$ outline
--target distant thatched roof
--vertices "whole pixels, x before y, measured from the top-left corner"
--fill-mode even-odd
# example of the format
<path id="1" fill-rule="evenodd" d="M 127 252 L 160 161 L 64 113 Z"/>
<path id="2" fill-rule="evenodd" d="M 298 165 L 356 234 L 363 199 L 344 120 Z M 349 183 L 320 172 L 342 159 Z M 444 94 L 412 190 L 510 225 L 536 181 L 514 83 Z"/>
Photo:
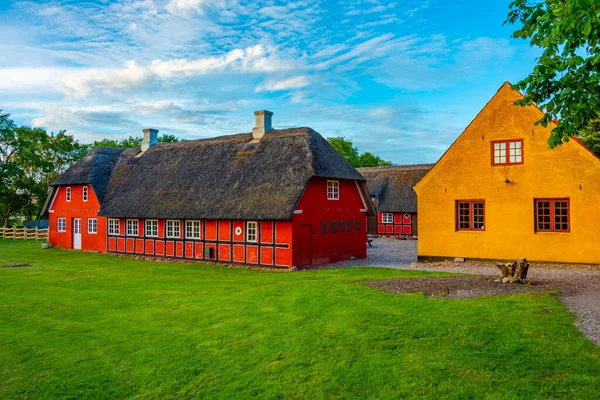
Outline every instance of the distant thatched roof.
<path id="1" fill-rule="evenodd" d="M 362 168 L 357 169 L 366 178 L 370 195 L 376 195 L 378 200 L 378 210 L 381 212 L 417 212 L 417 200 L 416 195 L 412 189 L 425 175 L 435 164 L 417 164 L 413 165 L 409 165 L 386 167 Z"/>
<path id="2" fill-rule="evenodd" d="M 106 193 L 101 204 L 100 215 L 115 217 L 148 218 L 281 219 L 290 219 L 297 204 L 310 178 L 315 177 L 360 180 L 366 197 L 364 179 L 321 135 L 307 127 L 268 131 L 260 141 L 255 141 L 251 134 L 238 134 L 212 138 L 155 145 L 139 156 L 131 156 L 140 152 L 140 148 L 123 151 L 112 173 Z"/>

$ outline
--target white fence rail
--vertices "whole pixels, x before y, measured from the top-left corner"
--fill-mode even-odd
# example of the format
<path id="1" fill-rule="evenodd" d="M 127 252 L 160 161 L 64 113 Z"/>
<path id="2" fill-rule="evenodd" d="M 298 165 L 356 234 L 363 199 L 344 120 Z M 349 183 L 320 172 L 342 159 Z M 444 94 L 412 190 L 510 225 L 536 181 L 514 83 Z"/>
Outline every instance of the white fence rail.
<path id="1" fill-rule="evenodd" d="M 10 239 L 14 240 L 21 239 L 25 240 L 29 239 L 42 240 L 48 240 L 48 228 L 43 229 L 35 228 L 29 228 L 22 227 L 18 228 L 0 227 L 0 238 L 5 239 Z"/>

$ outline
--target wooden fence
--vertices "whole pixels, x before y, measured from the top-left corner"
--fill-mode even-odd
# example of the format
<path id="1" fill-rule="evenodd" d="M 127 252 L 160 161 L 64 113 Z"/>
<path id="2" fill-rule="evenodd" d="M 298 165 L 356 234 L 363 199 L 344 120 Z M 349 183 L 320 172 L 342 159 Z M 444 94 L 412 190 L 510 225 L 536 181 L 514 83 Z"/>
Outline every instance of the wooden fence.
<path id="1" fill-rule="evenodd" d="M 11 239 L 15 240 L 19 239 L 28 240 L 26 239 L 44 240 L 48 240 L 48 228 L 43 229 L 37 228 L 29 228 L 22 227 L 14 228 L 4 227 L 0 227 L 0 238 L 5 239 Z"/>

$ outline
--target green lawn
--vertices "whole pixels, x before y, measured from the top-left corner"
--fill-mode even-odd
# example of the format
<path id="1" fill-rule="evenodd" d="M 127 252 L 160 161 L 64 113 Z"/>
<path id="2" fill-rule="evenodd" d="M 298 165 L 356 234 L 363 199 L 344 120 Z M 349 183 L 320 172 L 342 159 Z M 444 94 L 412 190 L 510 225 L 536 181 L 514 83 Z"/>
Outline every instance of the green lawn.
<path id="1" fill-rule="evenodd" d="M 217 398 L 396 398 L 401 397 L 440 398 L 597 398 L 600 386 L 600 349 L 584 338 L 572 324 L 573 316 L 551 295 L 521 295 L 462 300 L 431 299 L 418 294 L 396 295 L 383 293 L 360 283 L 364 280 L 423 276 L 427 273 L 377 269 L 343 269 L 278 273 L 191 263 L 161 263 L 55 249 L 42 250 L 40 243 L 0 240 L 0 398 L 108 398 L 140 397 L 157 399 L 198 397 Z M 29 267 L 5 268 L 6 264 L 29 262 Z"/>

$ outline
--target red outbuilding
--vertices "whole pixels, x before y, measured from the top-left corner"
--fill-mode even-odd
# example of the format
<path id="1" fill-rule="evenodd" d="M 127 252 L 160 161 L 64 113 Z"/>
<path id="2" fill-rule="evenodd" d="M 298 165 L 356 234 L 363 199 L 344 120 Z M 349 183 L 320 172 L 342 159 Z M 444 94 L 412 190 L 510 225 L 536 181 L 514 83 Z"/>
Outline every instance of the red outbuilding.
<path id="1" fill-rule="evenodd" d="M 366 178 L 371 201 L 377 210 L 377 217 L 368 218 L 368 233 L 374 235 L 418 236 L 417 225 L 417 199 L 416 194 L 412 189 L 429 171 L 434 164 L 415 164 L 411 165 L 359 168 L 357 170 Z"/>
<path id="2" fill-rule="evenodd" d="M 354 257 L 366 258 L 366 216 L 376 214 L 367 193 L 365 180 L 322 136 L 310 128 L 271 129 L 271 112 L 257 111 L 256 126 L 251 133 L 157 145 L 157 130 L 145 129 L 142 146 L 130 149 L 96 148 L 52 183 L 46 210 L 50 221 L 50 245 L 64 248 L 187 259 L 208 260 L 254 265 L 308 268 Z"/>

